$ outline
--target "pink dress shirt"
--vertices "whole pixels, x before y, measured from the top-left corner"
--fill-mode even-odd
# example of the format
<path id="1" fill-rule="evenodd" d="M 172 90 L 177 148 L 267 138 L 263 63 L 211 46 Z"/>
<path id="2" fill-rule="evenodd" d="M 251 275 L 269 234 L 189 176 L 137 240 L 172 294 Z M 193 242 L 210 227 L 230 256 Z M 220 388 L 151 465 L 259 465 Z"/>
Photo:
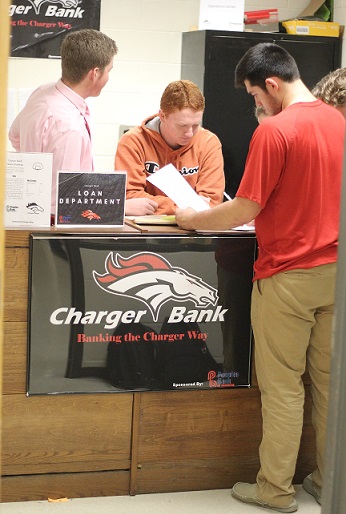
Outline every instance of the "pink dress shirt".
<path id="1" fill-rule="evenodd" d="M 56 196 L 56 179 L 58 170 L 71 171 L 90 171 L 94 169 L 90 130 L 87 121 L 90 115 L 86 101 L 59 80 L 56 84 L 48 84 L 41 86 L 32 93 L 25 106 L 15 119 L 9 131 L 9 138 L 15 150 L 19 152 L 40 152 L 53 154 L 52 187 L 52 213 L 55 214 Z"/>

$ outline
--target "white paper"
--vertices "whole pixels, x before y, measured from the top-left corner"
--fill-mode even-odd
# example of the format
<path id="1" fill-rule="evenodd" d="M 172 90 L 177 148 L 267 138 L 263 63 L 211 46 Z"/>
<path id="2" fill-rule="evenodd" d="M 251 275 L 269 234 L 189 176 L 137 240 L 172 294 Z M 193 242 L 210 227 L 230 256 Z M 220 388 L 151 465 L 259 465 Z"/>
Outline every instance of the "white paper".
<path id="1" fill-rule="evenodd" d="M 44 153 L 25 153 L 7 152 L 7 158 L 6 171 L 4 223 L 5 227 L 50 227 L 52 173 L 52 154 Z"/>
<path id="2" fill-rule="evenodd" d="M 19 111 L 21 111 L 24 107 L 26 105 L 27 101 L 31 95 L 35 90 L 35 88 L 21 88 L 18 90 L 19 100 Z"/>
<path id="3" fill-rule="evenodd" d="M 196 211 L 202 211 L 210 208 L 206 201 L 194 191 L 194 190 L 182 176 L 179 172 L 172 164 L 168 164 L 151 175 L 151 176 L 146 179 L 164 193 L 180 208 L 192 207 Z"/>
<path id="4" fill-rule="evenodd" d="M 14 90 L 14 89 L 9 88 L 7 92 L 7 127 L 9 128 L 11 125 L 16 116 L 16 94 Z"/>
<path id="5" fill-rule="evenodd" d="M 255 226 L 245 224 L 231 229 L 219 230 L 214 230 L 210 229 L 210 230 L 205 229 L 201 229 L 195 230 L 199 233 L 231 233 L 235 231 L 254 232 L 255 232 Z"/>
<path id="6" fill-rule="evenodd" d="M 244 8 L 245 0 L 200 0 L 199 25 L 198 26 L 199 30 L 209 29 L 220 30 L 239 31 L 243 31 L 244 27 Z"/>

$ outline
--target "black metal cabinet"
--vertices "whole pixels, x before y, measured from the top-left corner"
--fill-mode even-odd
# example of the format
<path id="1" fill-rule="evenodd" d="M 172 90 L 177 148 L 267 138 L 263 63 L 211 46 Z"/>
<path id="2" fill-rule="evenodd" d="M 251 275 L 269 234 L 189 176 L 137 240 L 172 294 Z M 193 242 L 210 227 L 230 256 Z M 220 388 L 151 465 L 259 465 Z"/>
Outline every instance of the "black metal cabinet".
<path id="1" fill-rule="evenodd" d="M 226 190 L 231 196 L 235 194 L 242 176 L 250 139 L 257 125 L 254 113 L 254 102 L 244 89 L 235 89 L 234 84 L 234 73 L 236 65 L 247 50 L 252 46 L 260 42 L 275 42 L 290 52 L 297 62 L 303 80 L 310 89 L 327 73 L 341 66 L 341 40 L 337 38 L 288 35 L 284 33 L 253 33 L 207 30 L 183 33 L 181 78 L 191 80 L 197 84 L 203 92 L 206 100 L 206 106 L 202 125 L 218 135 L 222 143 L 225 163 Z"/>

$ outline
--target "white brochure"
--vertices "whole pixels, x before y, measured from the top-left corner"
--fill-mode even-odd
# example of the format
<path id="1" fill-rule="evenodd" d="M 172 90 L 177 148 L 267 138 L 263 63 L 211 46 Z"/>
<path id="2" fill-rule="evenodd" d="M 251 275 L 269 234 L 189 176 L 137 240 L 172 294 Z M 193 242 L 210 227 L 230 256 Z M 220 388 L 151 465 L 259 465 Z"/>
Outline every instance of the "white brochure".
<path id="1" fill-rule="evenodd" d="M 5 183 L 4 224 L 5 228 L 11 228 L 16 227 L 21 228 L 50 227 L 51 207 L 52 167 L 52 154 L 44 153 L 27 153 L 7 152 L 6 175 Z"/>
<path id="2" fill-rule="evenodd" d="M 200 5 L 199 22 L 198 26 L 199 30 L 211 29 L 216 30 L 243 31 L 244 27 L 244 8 L 245 0 L 200 0 Z"/>
<path id="3" fill-rule="evenodd" d="M 196 211 L 202 211 L 210 208 L 207 202 L 200 196 L 194 190 L 182 176 L 176 168 L 172 164 L 168 164 L 151 175 L 147 180 L 162 191 L 164 193 L 180 208 L 192 207 Z"/>

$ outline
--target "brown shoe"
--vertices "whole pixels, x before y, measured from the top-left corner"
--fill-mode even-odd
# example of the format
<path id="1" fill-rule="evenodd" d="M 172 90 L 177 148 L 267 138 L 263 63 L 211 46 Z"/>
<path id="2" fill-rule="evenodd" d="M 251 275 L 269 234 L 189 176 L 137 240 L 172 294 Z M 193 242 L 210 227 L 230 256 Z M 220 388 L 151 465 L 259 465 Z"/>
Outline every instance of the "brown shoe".
<path id="1" fill-rule="evenodd" d="M 237 482 L 233 487 L 231 491 L 232 496 L 237 499 L 245 503 L 248 503 L 271 509 L 277 512 L 288 513 L 296 512 L 298 508 L 298 504 L 294 498 L 291 504 L 285 507 L 280 507 L 274 506 L 260 499 L 257 494 L 257 484 L 252 484 Z"/>

